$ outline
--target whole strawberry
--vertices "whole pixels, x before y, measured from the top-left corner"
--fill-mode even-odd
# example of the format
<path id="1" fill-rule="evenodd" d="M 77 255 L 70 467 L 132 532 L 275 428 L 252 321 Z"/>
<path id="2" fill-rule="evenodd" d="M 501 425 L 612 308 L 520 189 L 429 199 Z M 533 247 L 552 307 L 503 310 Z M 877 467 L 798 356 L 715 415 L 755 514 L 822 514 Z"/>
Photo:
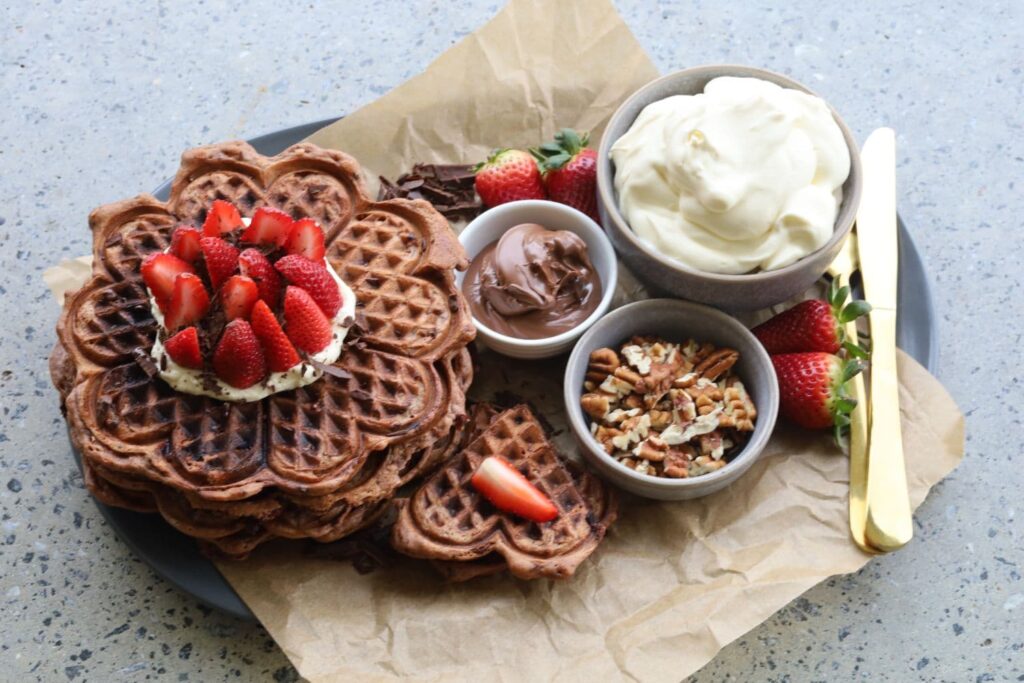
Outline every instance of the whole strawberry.
<path id="1" fill-rule="evenodd" d="M 777 375 L 780 392 L 780 412 L 785 418 L 806 429 L 819 429 L 834 428 L 838 440 L 843 429 L 849 425 L 849 415 L 857 403 L 845 393 L 845 384 L 864 369 L 861 360 L 844 360 L 830 353 L 814 352 L 772 355 L 771 359 Z"/>
<path id="2" fill-rule="evenodd" d="M 544 199 L 546 196 L 537 164 L 529 152 L 512 149 L 499 149 L 491 153 L 487 160 L 476 167 L 475 187 L 484 205 L 491 207 L 513 201 L 529 199 Z"/>
<path id="3" fill-rule="evenodd" d="M 866 359 L 867 353 L 863 348 L 846 339 L 844 328 L 845 323 L 856 319 L 870 311 L 871 307 L 867 302 L 859 300 L 847 301 L 850 291 L 848 287 L 836 288 L 833 284 L 828 293 L 828 301 L 817 299 L 804 301 L 781 313 L 752 329 L 753 334 L 759 339 L 769 354 L 776 354 L 818 351 L 833 354 L 844 348 L 853 356 Z"/>
<path id="4" fill-rule="evenodd" d="M 544 186 L 550 199 L 575 208 L 586 214 L 594 220 L 598 222 L 596 192 L 597 156 L 595 151 L 587 147 L 589 138 L 587 133 L 579 134 L 575 130 L 567 128 L 555 134 L 553 142 L 544 144 L 532 151 L 541 169 Z"/>

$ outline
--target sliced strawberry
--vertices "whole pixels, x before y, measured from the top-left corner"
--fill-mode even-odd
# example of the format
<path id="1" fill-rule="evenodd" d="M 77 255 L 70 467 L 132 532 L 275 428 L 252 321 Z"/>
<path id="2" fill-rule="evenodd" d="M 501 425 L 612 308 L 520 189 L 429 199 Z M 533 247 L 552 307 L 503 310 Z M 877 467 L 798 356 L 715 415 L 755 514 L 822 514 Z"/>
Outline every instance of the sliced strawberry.
<path id="1" fill-rule="evenodd" d="M 234 205 L 224 200 L 215 200 L 209 209 L 203 225 L 203 232 L 205 236 L 216 237 L 224 233 L 233 231 L 244 225 L 240 213 Z"/>
<path id="2" fill-rule="evenodd" d="M 264 301 L 258 300 L 252 310 L 251 319 L 251 326 L 262 347 L 268 367 L 271 372 L 283 372 L 299 363 L 301 359 L 268 305 Z"/>
<path id="3" fill-rule="evenodd" d="M 324 258 L 325 248 L 324 233 L 320 226 L 311 218 L 304 218 L 295 222 L 284 246 L 288 254 L 298 254 L 316 262 L 320 261 Z"/>
<path id="4" fill-rule="evenodd" d="M 504 459 L 498 456 L 490 456 L 485 458 L 471 478 L 471 483 L 476 490 L 500 510 L 517 515 L 538 523 L 551 521 L 558 515 L 557 509 L 548 497 L 538 489 Z"/>
<path id="5" fill-rule="evenodd" d="M 176 256 L 168 253 L 157 252 L 150 255 L 144 260 L 140 268 L 141 274 L 145 283 L 154 296 L 161 311 L 166 313 L 173 295 L 175 279 L 182 273 L 194 273 L 192 266 Z"/>
<path id="6" fill-rule="evenodd" d="M 206 264 L 207 272 L 214 290 L 219 290 L 221 286 L 229 277 L 235 273 L 239 262 L 239 250 L 218 237 L 203 237 L 200 241 Z"/>
<path id="7" fill-rule="evenodd" d="M 164 347 L 172 360 L 179 365 L 194 369 L 202 369 L 203 362 L 197 330 L 193 325 L 182 330 L 165 341 Z"/>
<path id="8" fill-rule="evenodd" d="M 250 243 L 266 245 L 283 246 L 287 240 L 293 225 L 293 219 L 286 213 L 278 209 L 267 207 L 261 207 L 255 212 L 249 225 L 241 235 L 241 241 Z"/>
<path id="9" fill-rule="evenodd" d="M 314 354 L 322 350 L 330 343 L 332 336 L 332 328 L 329 320 L 308 292 L 299 287 L 290 286 L 286 288 L 284 299 L 284 311 L 285 329 L 288 337 L 297 348 L 309 354 Z"/>
<path id="10" fill-rule="evenodd" d="M 181 225 L 176 228 L 173 233 L 171 242 L 170 253 L 189 263 L 194 263 L 201 253 L 200 241 L 202 234 L 199 230 L 191 226 Z"/>
<path id="11" fill-rule="evenodd" d="M 238 318 L 248 319 L 254 305 L 259 299 L 258 289 L 255 282 L 247 276 L 236 275 L 229 278 L 220 290 L 220 296 L 224 312 L 228 321 Z"/>
<path id="12" fill-rule="evenodd" d="M 175 280 L 174 288 L 170 304 L 165 317 L 165 326 L 167 330 L 172 331 L 184 326 L 193 324 L 204 316 L 209 308 L 210 300 L 208 293 L 199 276 L 191 273 L 181 273 Z"/>
<path id="13" fill-rule="evenodd" d="M 249 323 L 245 320 L 237 319 L 228 323 L 214 353 L 213 360 L 214 371 L 221 380 L 236 388 L 246 388 L 262 380 L 267 375 L 265 358 L 259 343 Z"/>
<path id="14" fill-rule="evenodd" d="M 275 267 L 290 283 L 306 290 L 328 318 L 333 318 L 341 307 L 343 302 L 341 292 L 336 281 L 327 270 L 325 263 L 321 261 L 312 261 L 301 255 L 296 254 L 283 257 L 275 263 Z"/>
<path id="15" fill-rule="evenodd" d="M 277 306 L 280 298 L 281 282 L 280 276 L 274 267 L 262 252 L 254 248 L 247 248 L 239 256 L 239 266 L 242 274 L 252 279 L 258 287 L 260 299 L 264 301 L 273 309 Z"/>

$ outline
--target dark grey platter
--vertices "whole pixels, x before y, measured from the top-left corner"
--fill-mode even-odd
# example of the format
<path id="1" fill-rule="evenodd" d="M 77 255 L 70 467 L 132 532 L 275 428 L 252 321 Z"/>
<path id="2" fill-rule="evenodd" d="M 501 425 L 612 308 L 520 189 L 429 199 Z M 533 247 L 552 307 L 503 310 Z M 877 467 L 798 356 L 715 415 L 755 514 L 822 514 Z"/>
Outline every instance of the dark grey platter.
<path id="1" fill-rule="evenodd" d="M 244 620 L 255 620 L 254 616 L 218 571 L 213 563 L 201 554 L 192 539 L 172 528 L 157 515 L 141 514 L 96 503 L 102 514 L 120 538 L 159 575 L 181 590 L 203 603 Z M 934 373 L 937 362 L 937 332 L 929 281 L 917 248 L 901 219 L 899 225 L 900 267 L 897 342 L 900 347 Z M 258 136 L 249 141 L 262 154 L 273 155 L 302 140 L 336 119 L 327 119 Z M 153 192 L 161 200 L 167 199 L 170 184 L 169 180 Z"/>

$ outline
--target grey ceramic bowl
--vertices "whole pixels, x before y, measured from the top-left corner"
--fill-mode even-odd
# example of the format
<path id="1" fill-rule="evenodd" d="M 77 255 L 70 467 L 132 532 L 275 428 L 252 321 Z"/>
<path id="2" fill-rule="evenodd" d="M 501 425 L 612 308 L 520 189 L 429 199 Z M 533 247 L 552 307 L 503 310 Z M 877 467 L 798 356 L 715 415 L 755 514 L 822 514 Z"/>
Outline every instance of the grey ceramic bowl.
<path id="1" fill-rule="evenodd" d="M 564 397 L 570 426 L 585 458 L 604 479 L 628 491 L 646 497 L 665 500 L 678 500 L 699 497 L 718 491 L 737 479 L 758 459 L 768 441 L 777 419 L 779 396 L 776 375 L 768 355 L 757 339 L 739 321 L 720 311 L 703 305 L 669 299 L 651 299 L 626 305 L 605 316 L 586 332 L 576 345 L 568 361 L 564 382 Z M 672 342 L 682 342 L 690 338 L 732 348 L 740 352 L 740 359 L 734 369 L 746 387 L 758 411 L 753 434 L 743 450 L 724 467 L 716 471 L 690 479 L 661 478 L 639 473 L 624 466 L 608 455 L 590 432 L 590 421 L 579 406 L 590 352 L 603 347 L 619 348 L 624 341 L 637 334 L 658 336 Z"/>
<path id="2" fill-rule="evenodd" d="M 860 199 L 862 180 L 859 150 L 853 135 L 833 108 L 832 113 L 846 140 L 851 160 L 850 174 L 843 187 L 843 200 L 839 208 L 833 236 L 823 247 L 791 265 L 775 270 L 739 275 L 717 274 L 693 269 L 660 253 L 633 232 L 620 212 L 614 185 L 614 167 L 609 154 L 611 147 L 631 126 L 642 109 L 649 104 L 673 95 L 701 93 L 707 82 L 719 76 L 754 77 L 773 82 L 781 86 L 814 94 L 809 88 L 785 76 L 765 70 L 735 65 L 711 65 L 685 69 L 654 80 L 636 92 L 621 105 L 612 117 L 602 137 L 598 157 L 598 201 L 601 220 L 616 250 L 627 265 L 653 290 L 731 310 L 755 310 L 781 302 L 806 290 L 820 277 L 837 254 L 852 226 Z"/>

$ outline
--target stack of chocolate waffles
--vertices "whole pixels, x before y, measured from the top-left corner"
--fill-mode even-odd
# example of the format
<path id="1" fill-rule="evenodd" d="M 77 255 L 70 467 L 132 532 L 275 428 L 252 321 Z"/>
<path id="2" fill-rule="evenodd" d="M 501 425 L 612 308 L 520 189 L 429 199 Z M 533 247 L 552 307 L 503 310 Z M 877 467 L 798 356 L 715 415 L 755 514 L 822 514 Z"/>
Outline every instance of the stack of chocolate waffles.
<path id="1" fill-rule="evenodd" d="M 373 203 L 366 194 L 356 162 L 345 154 L 302 143 L 268 159 L 244 143 L 234 142 L 186 151 L 166 204 L 146 195 L 100 207 L 90 216 L 94 260 L 92 279 L 66 300 L 51 361 L 52 378 L 60 391 L 73 443 L 80 453 L 88 487 L 104 503 L 141 511 L 157 511 L 173 525 L 222 555 L 241 558 L 262 542 L 277 537 L 332 541 L 371 524 L 384 510 L 400 486 L 442 463 L 454 450 L 466 418 L 465 393 L 473 377 L 467 346 L 475 334 L 451 269 L 466 266 L 465 254 L 445 219 L 426 202 L 397 199 Z M 274 394 L 254 403 L 232 403 L 174 391 L 159 378 L 149 355 L 157 330 L 139 265 L 148 254 L 168 248 L 171 230 L 180 223 L 202 225 L 208 208 L 217 199 L 228 200 L 248 217 L 260 206 L 276 207 L 296 217 L 313 217 L 325 231 L 328 261 L 358 296 L 356 321 L 339 359 L 319 380 L 301 389 Z"/>

